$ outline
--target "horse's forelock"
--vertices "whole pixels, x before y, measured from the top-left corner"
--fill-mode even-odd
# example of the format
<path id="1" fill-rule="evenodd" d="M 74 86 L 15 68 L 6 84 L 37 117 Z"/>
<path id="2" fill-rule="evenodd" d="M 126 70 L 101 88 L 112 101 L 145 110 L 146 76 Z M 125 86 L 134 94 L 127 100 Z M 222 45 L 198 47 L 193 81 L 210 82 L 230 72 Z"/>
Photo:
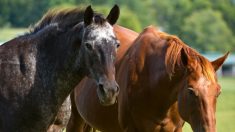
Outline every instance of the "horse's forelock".
<path id="1" fill-rule="evenodd" d="M 169 36 L 168 39 L 167 46 L 168 46 L 166 51 L 165 62 L 167 73 L 168 73 L 171 78 L 172 74 L 174 74 L 175 70 L 175 67 L 176 65 L 181 66 L 180 58 L 181 56 L 180 54 L 182 49 L 184 48 L 184 45 L 177 37 L 173 36 Z"/>
<path id="2" fill-rule="evenodd" d="M 181 54 L 181 50 L 184 50 L 186 53 L 187 54 L 192 57 L 196 59 L 193 60 L 196 60 L 197 64 L 202 67 L 202 71 L 204 76 L 211 80 L 211 79 L 214 80 L 214 75 L 213 71 L 209 65 L 208 60 L 197 52 L 197 51 L 193 49 L 188 46 L 178 38 L 174 36 L 169 36 L 168 39 L 168 47 L 166 52 L 165 61 L 166 68 L 167 72 L 171 78 L 172 74 L 174 74 L 176 66 L 180 68 L 184 68 L 185 67 L 182 62 Z"/>
<path id="3" fill-rule="evenodd" d="M 106 20 L 102 14 L 98 14 L 94 15 L 94 18 L 93 19 L 95 24 L 102 25 L 106 22 Z"/>
<path id="4" fill-rule="evenodd" d="M 200 64 L 203 74 L 207 79 L 215 82 L 216 80 L 215 75 L 215 71 L 214 71 L 212 66 L 210 66 L 210 63 L 205 57 L 201 56 L 199 58 L 200 61 L 198 61 Z"/>

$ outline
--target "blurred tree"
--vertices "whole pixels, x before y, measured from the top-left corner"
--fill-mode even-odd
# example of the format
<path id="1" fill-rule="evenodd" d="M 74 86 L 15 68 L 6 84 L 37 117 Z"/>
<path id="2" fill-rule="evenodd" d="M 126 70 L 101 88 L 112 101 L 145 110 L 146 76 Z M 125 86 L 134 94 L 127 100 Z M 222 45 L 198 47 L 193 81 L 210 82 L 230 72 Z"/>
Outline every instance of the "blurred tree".
<path id="1" fill-rule="evenodd" d="M 90 2 L 91 3 L 95 5 L 103 5 L 110 4 L 110 1 L 104 0 L 89 0 Z"/>
<path id="2" fill-rule="evenodd" d="M 205 9 L 193 13 L 193 14 L 185 19 L 185 24 L 181 26 L 183 31 L 182 38 L 187 44 L 188 44 L 197 49 L 199 49 L 199 51 L 207 52 L 208 51 L 223 51 L 221 52 L 234 50 L 235 42 L 235 40 L 231 31 L 226 24 L 226 23 L 223 19 L 221 13 L 217 11 L 213 11 L 212 9 Z"/>
<path id="3" fill-rule="evenodd" d="M 49 3 L 49 7 L 52 7 L 60 5 L 74 5 L 76 2 L 76 0 L 65 0 L 67 1 L 63 0 L 52 0 L 48 1 Z"/>
<path id="4" fill-rule="evenodd" d="M 211 0 L 212 6 L 213 4 L 213 9 L 218 10 L 222 13 L 224 19 L 227 23 L 228 25 L 232 30 L 235 35 L 235 1 L 233 0 Z"/>
<path id="5" fill-rule="evenodd" d="M 143 1 L 137 0 L 120 0 L 118 1 L 116 0 L 118 5 L 128 7 L 128 9 L 132 11 L 135 15 L 136 13 L 138 18 L 140 21 L 142 29 L 143 28 L 152 24 L 156 25 L 156 18 L 155 9 L 152 4 L 153 0 L 147 0 Z M 123 13 L 125 13 L 124 11 Z"/>
<path id="6" fill-rule="evenodd" d="M 138 32 L 142 31 L 142 27 L 141 23 L 138 18 L 137 14 L 134 13 L 125 6 L 124 5 L 121 9 L 120 17 L 118 21 L 118 24 L 133 30 Z"/>
<path id="7" fill-rule="evenodd" d="M 212 1 L 208 0 L 192 0 L 192 4 L 191 2 L 192 6 L 192 12 L 203 9 L 207 9 L 212 7 Z"/>
<path id="8" fill-rule="evenodd" d="M 191 0 L 173 0 L 175 1 L 169 0 L 156 0 L 153 4 L 157 13 L 157 19 L 158 23 L 163 29 L 163 30 L 172 34 L 175 34 L 179 36 L 182 34 L 181 28 L 184 20 L 191 12 L 192 11 L 192 7 Z"/>
<path id="9" fill-rule="evenodd" d="M 0 14 L 14 27 L 25 27 L 38 20 L 41 15 L 48 9 L 48 4 L 47 0 L 33 1 L 35 0 L 10 0 L 12 1 L 6 0 L 1 0 L 0 8 L 1 12 Z"/>
<path id="10" fill-rule="evenodd" d="M 0 26 L 4 26 L 7 25 L 8 21 L 8 15 L 5 14 L 9 14 L 9 8 L 5 5 L 7 5 L 7 0 L 0 0 Z"/>

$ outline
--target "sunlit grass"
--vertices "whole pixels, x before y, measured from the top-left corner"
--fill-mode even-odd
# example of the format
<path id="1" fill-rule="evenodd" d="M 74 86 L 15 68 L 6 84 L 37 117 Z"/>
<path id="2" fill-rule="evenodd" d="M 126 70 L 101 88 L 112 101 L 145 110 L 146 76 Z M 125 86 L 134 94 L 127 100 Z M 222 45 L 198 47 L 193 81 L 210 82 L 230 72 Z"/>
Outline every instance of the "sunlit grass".
<path id="1" fill-rule="evenodd" d="M 27 30 L 26 28 L 1 28 L 0 26 L 0 42 L 5 42 L 14 38 L 15 37 L 16 37 L 25 33 Z"/>

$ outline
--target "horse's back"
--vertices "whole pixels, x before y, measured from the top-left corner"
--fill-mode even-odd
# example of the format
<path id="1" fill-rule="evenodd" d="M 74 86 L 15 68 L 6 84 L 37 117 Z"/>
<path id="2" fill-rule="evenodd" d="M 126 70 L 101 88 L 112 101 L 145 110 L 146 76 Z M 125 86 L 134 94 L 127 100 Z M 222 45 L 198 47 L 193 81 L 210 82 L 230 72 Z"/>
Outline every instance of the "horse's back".
<path id="1" fill-rule="evenodd" d="M 160 124 L 165 124 L 164 119 L 165 115 L 164 114 L 165 108 L 168 104 L 161 102 L 170 95 L 166 92 L 169 88 L 169 83 L 165 84 L 167 81 L 164 79 L 168 77 L 166 70 L 165 63 L 165 57 L 168 44 L 169 40 L 171 40 L 172 36 L 162 32 L 158 30 L 153 26 L 149 26 L 143 30 L 129 49 L 126 54 L 117 73 L 117 80 L 121 88 L 118 102 L 119 108 L 119 112 L 118 110 L 120 124 L 123 129 L 127 130 L 152 131 L 160 131 L 160 129 L 165 129 L 163 130 L 174 128 L 169 117 L 173 115 L 167 115 L 166 121 L 169 119 L 169 123 L 165 126 L 170 128 L 164 128 Z"/>
<path id="2" fill-rule="evenodd" d="M 35 73 L 36 57 L 35 50 L 32 45 L 31 47 L 24 39 L 18 38 L 14 38 L 16 39 L 11 40 L 0 46 L 0 65 L 1 87 L 7 87 L 7 83 L 9 88 L 10 86 L 14 87 L 19 86 L 17 87 L 23 86 L 25 87 L 28 86 L 22 83 L 29 83 L 29 81 L 33 81 L 34 71 Z M 19 83 L 16 85 L 12 85 L 16 83 Z"/>
<path id="3" fill-rule="evenodd" d="M 0 90 L 1 88 L 0 97 L 1 102 L 0 105 L 0 125 L 4 126 L 0 129 L 4 131 L 5 128 L 10 128 L 14 130 L 16 130 L 17 126 L 11 127 L 11 126 L 13 122 L 19 125 L 23 123 L 20 118 L 20 117 L 25 115 L 21 113 L 28 113 L 22 109 L 21 108 L 24 102 L 25 96 L 29 94 L 31 86 L 32 87 L 33 87 L 35 68 L 36 62 L 34 61 L 35 57 L 33 53 L 28 53 L 31 52 L 28 48 L 24 47 L 25 43 L 20 39 L 18 38 L 14 38 L 16 39 L 11 40 L 0 46 Z M 10 129 L 7 130 L 10 131 Z"/>
<path id="4" fill-rule="evenodd" d="M 152 70 L 155 70 L 154 74 L 159 71 L 156 71 L 156 68 L 159 67 L 163 68 L 164 66 L 164 57 L 165 53 L 161 50 L 165 48 L 166 48 L 166 44 L 170 36 L 164 33 L 163 33 L 152 26 L 148 26 L 150 27 L 145 28 L 135 40 L 131 46 L 126 53 L 126 54 L 122 60 L 120 68 L 117 73 L 118 79 L 122 79 L 117 81 L 125 88 L 128 84 L 123 85 L 121 84 L 125 82 L 123 79 L 127 79 L 124 77 L 128 77 L 128 82 L 132 83 L 137 81 L 137 76 L 139 76 L 143 79 L 145 75 L 153 74 Z M 151 71 L 145 71 L 146 69 L 150 70 Z M 148 74 L 144 72 L 146 72 L 151 72 Z M 148 77 L 145 79 L 149 79 Z"/>
<path id="5" fill-rule="evenodd" d="M 3 58 L 7 56 L 7 54 L 8 54 L 12 56 L 16 49 L 15 47 L 17 46 L 18 42 L 18 38 L 17 38 L 10 40 L 6 42 L 0 46 L 0 55 L 1 59 L 0 57 L 1 60 L 6 58 Z"/>

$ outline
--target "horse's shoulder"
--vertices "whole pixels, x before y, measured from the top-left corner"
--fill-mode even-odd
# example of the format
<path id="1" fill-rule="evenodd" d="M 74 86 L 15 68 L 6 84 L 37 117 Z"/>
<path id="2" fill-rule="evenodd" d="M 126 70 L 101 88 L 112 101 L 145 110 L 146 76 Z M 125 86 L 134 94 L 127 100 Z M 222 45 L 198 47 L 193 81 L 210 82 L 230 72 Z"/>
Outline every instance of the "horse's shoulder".
<path id="1" fill-rule="evenodd" d="M 151 25 L 147 27 L 141 32 L 140 36 L 149 37 L 153 37 L 158 34 L 158 32 L 159 30 L 155 27 Z"/>
<path id="2" fill-rule="evenodd" d="M 152 53 L 159 50 L 156 49 L 159 49 L 160 51 L 161 47 L 162 47 L 167 43 L 171 36 L 163 32 L 162 32 L 156 28 L 152 26 L 148 26 L 150 27 L 146 27 L 143 31 L 138 37 L 135 42 L 136 43 L 138 44 L 134 47 L 139 48 L 146 53 L 152 52 L 150 53 Z"/>
<path id="3" fill-rule="evenodd" d="M 146 27 L 143 31 L 144 32 L 141 32 L 138 38 L 138 40 L 142 43 L 151 43 L 164 39 L 167 35 L 156 28 L 157 27 L 151 26 Z"/>
<path id="4" fill-rule="evenodd" d="M 137 36 L 138 34 L 138 33 L 134 31 L 127 28 L 123 27 L 119 25 L 114 25 L 113 28 L 115 33 L 119 35 L 119 34 L 122 35 L 124 34 L 127 35 Z"/>

